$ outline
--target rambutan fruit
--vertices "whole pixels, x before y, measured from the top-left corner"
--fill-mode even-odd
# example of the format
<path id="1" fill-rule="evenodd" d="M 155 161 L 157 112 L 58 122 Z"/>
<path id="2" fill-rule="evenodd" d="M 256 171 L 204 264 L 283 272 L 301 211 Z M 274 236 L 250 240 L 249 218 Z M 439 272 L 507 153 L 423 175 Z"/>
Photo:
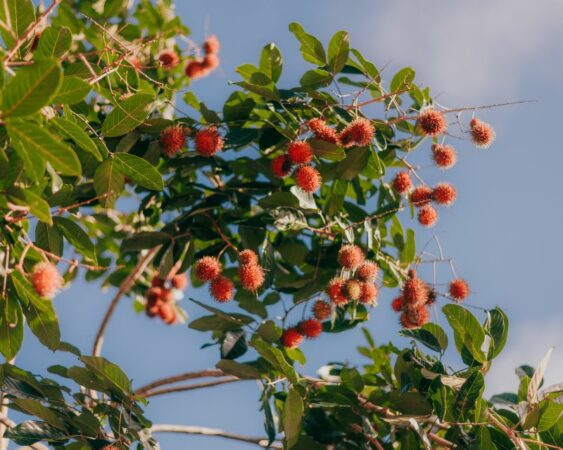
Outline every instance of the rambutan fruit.
<path id="1" fill-rule="evenodd" d="M 399 312 L 403 309 L 404 303 L 404 301 L 402 297 L 400 296 L 401 297 L 397 297 L 391 301 L 391 306 L 394 312 Z"/>
<path id="2" fill-rule="evenodd" d="M 316 169 L 309 165 L 305 165 L 298 168 L 295 172 L 295 179 L 297 186 L 307 193 L 313 193 L 319 189 L 321 185 L 321 177 L 319 173 Z"/>
<path id="3" fill-rule="evenodd" d="M 398 172 L 392 182 L 392 187 L 397 193 L 405 195 L 412 187 L 412 181 L 410 176 L 408 172 Z"/>
<path id="4" fill-rule="evenodd" d="M 33 267 L 30 278 L 34 289 L 39 296 L 46 298 L 52 298 L 62 286 L 63 280 L 55 265 L 47 262 L 39 262 Z"/>
<path id="5" fill-rule="evenodd" d="M 195 137 L 195 141 L 196 151 L 200 154 L 204 156 L 209 157 L 213 155 L 222 149 L 224 144 L 224 141 L 217 129 L 218 128 L 212 126 L 208 128 L 198 131 Z"/>
<path id="6" fill-rule="evenodd" d="M 346 148 L 357 146 L 363 147 L 369 145 L 374 136 L 375 130 L 372 124 L 367 118 L 359 117 L 353 121 L 341 132 L 339 136 L 341 144 Z"/>
<path id="7" fill-rule="evenodd" d="M 459 301 L 463 301 L 469 296 L 470 292 L 469 285 L 465 280 L 461 279 L 454 279 L 449 286 L 449 291 L 450 295 L 454 300 Z"/>
<path id="8" fill-rule="evenodd" d="M 328 319 L 331 316 L 332 312 L 331 306 L 327 303 L 321 300 L 317 300 L 314 304 L 312 309 L 314 314 L 315 318 L 321 321 Z"/>
<path id="9" fill-rule="evenodd" d="M 177 319 L 177 313 L 173 303 L 165 303 L 161 305 L 159 310 L 159 314 L 161 318 L 165 323 L 170 325 L 175 323 Z"/>
<path id="10" fill-rule="evenodd" d="M 359 301 L 364 304 L 374 304 L 377 298 L 378 294 L 378 289 L 376 285 L 371 282 L 361 282 L 361 292 L 359 297 Z"/>
<path id="11" fill-rule="evenodd" d="M 202 46 L 203 49 L 206 54 L 215 54 L 219 52 L 220 47 L 220 43 L 218 39 L 215 35 L 210 35 L 204 42 Z"/>
<path id="12" fill-rule="evenodd" d="M 222 270 L 222 265 L 220 261 L 215 257 L 209 256 L 205 256 L 196 262 L 195 266 L 195 270 L 196 276 L 199 280 L 204 282 L 213 280 L 217 278 L 221 274 Z"/>
<path id="13" fill-rule="evenodd" d="M 264 282 L 265 278 L 263 269 L 260 265 L 254 264 L 249 264 L 245 265 L 239 265 L 238 273 L 242 287 L 246 290 L 254 292 L 257 291 Z"/>
<path id="14" fill-rule="evenodd" d="M 202 64 L 205 70 L 212 71 L 214 70 L 220 65 L 220 61 L 219 57 L 215 54 L 207 54 L 203 59 Z"/>
<path id="15" fill-rule="evenodd" d="M 161 292 L 160 298 L 163 303 L 174 303 L 175 298 L 174 295 L 173 291 L 169 289 L 162 289 Z"/>
<path id="16" fill-rule="evenodd" d="M 253 250 L 249 249 L 244 249 L 246 250 L 241 251 L 238 256 L 239 257 L 239 261 L 241 265 L 257 265 L 259 262 L 258 256 Z"/>
<path id="17" fill-rule="evenodd" d="M 428 299 L 426 303 L 427 305 L 431 305 L 435 303 L 437 300 L 438 295 L 437 291 L 433 288 L 430 288 L 429 291 L 428 295 Z"/>
<path id="18" fill-rule="evenodd" d="M 338 263 L 344 268 L 348 269 L 353 270 L 359 267 L 365 261 L 365 257 L 363 252 L 361 248 L 356 245 L 352 244 L 344 244 L 340 249 L 338 253 Z"/>
<path id="19" fill-rule="evenodd" d="M 447 122 L 445 117 L 443 113 L 433 109 L 427 109 L 419 114 L 418 119 L 418 124 L 420 128 L 425 135 L 434 137 L 445 132 L 447 129 Z"/>
<path id="20" fill-rule="evenodd" d="M 438 214 L 435 208 L 430 205 L 426 205 L 421 208 L 418 213 L 418 219 L 419 223 L 425 227 L 431 227 L 435 225 L 438 219 Z"/>
<path id="21" fill-rule="evenodd" d="M 151 286 L 154 287 L 162 287 L 164 284 L 164 280 L 161 278 L 160 277 L 158 273 L 154 275 L 151 280 Z"/>
<path id="22" fill-rule="evenodd" d="M 457 155 L 455 149 L 451 146 L 447 145 L 433 144 L 432 147 L 432 153 L 433 159 L 438 167 L 442 169 L 448 169 L 454 166 L 457 160 Z"/>
<path id="23" fill-rule="evenodd" d="M 279 155 L 273 159 L 271 164 L 272 170 L 275 176 L 279 178 L 283 178 L 287 176 L 291 171 L 292 164 L 287 155 Z"/>
<path id="24" fill-rule="evenodd" d="M 301 334 L 307 338 L 312 339 L 317 338 L 322 332 L 322 324 L 318 319 L 312 318 L 299 322 L 298 329 Z"/>
<path id="25" fill-rule="evenodd" d="M 175 51 L 169 49 L 161 52 L 158 58 L 159 63 L 163 67 L 170 70 L 176 67 L 180 61 L 179 57 Z"/>
<path id="26" fill-rule="evenodd" d="M 473 143 L 478 148 L 486 149 L 493 143 L 497 135 L 491 125 L 476 118 L 473 118 L 470 122 L 470 132 Z"/>
<path id="27" fill-rule="evenodd" d="M 374 282 L 378 275 L 379 269 L 376 263 L 371 261 L 365 261 L 358 267 L 355 273 L 356 278 L 362 281 L 370 282 Z"/>
<path id="28" fill-rule="evenodd" d="M 173 125 L 166 128 L 161 132 L 159 142 L 163 152 L 166 156 L 170 157 L 174 157 L 185 145 L 185 141 L 188 131 L 185 127 L 178 125 Z"/>
<path id="29" fill-rule="evenodd" d="M 305 164 L 311 162 L 313 158 L 313 151 L 309 143 L 304 141 L 294 141 L 289 144 L 288 149 L 288 157 L 292 164 Z"/>
<path id="30" fill-rule="evenodd" d="M 404 284 L 402 291 L 402 297 L 406 305 L 410 306 L 417 305 L 422 305 L 426 303 L 428 299 L 428 292 L 429 290 L 427 284 L 419 278 L 415 274 L 408 277 Z"/>
<path id="31" fill-rule="evenodd" d="M 181 273 L 183 274 L 178 274 L 174 276 L 171 280 L 171 283 L 173 287 L 180 290 L 183 290 L 187 287 L 188 283 L 188 279 L 186 273 Z"/>
<path id="32" fill-rule="evenodd" d="M 212 296 L 217 302 L 224 303 L 229 301 L 233 298 L 234 290 L 234 285 L 232 281 L 226 277 L 222 276 L 219 276 L 212 281 L 210 285 L 210 292 Z"/>
<path id="33" fill-rule="evenodd" d="M 445 183 L 438 183 L 433 189 L 432 194 L 432 198 L 437 204 L 445 206 L 450 206 L 456 200 L 457 194 L 456 190 L 451 184 Z"/>
<path id="34" fill-rule="evenodd" d="M 344 304 L 348 303 L 348 299 L 343 292 L 345 283 L 344 279 L 338 278 L 333 278 L 328 284 L 326 290 L 327 295 L 332 302 L 338 306 L 344 305 Z"/>
<path id="35" fill-rule="evenodd" d="M 158 303 L 162 301 L 161 300 L 163 288 L 155 286 L 150 288 L 146 291 L 145 298 L 146 296 L 147 303 L 153 305 Z"/>
<path id="36" fill-rule="evenodd" d="M 185 70 L 185 74 L 191 79 L 196 79 L 204 77 L 209 74 L 209 69 L 204 65 L 202 61 L 198 60 L 192 60 L 187 63 Z"/>
<path id="37" fill-rule="evenodd" d="M 361 295 L 362 291 L 362 284 L 360 281 L 353 279 L 348 279 L 345 283 L 342 291 L 346 297 L 350 300 L 355 301 L 359 299 Z"/>
<path id="38" fill-rule="evenodd" d="M 338 145 L 340 144 L 339 137 L 337 133 L 333 128 L 329 127 L 323 119 L 319 118 L 315 118 L 308 121 L 307 125 L 314 135 L 316 139 L 331 143 Z"/>
<path id="39" fill-rule="evenodd" d="M 287 329 L 283 331 L 281 338 L 281 342 L 284 347 L 292 349 L 296 348 L 302 343 L 303 339 L 303 335 L 299 332 L 297 328 L 293 327 Z"/>
<path id="40" fill-rule="evenodd" d="M 410 200 L 412 204 L 416 207 L 421 207 L 429 203 L 432 199 L 432 189 L 425 185 L 420 185 L 413 190 L 410 195 Z"/>
<path id="41" fill-rule="evenodd" d="M 429 321 L 429 313 L 425 305 L 420 305 L 420 306 L 409 308 L 404 309 L 400 317 L 400 322 L 404 329 L 420 328 Z"/>

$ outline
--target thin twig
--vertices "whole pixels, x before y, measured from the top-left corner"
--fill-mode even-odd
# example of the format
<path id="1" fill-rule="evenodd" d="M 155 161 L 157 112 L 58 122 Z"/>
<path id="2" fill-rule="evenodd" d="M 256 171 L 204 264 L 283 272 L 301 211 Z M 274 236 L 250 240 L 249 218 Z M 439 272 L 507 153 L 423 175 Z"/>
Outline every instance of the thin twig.
<path id="1" fill-rule="evenodd" d="M 277 442 L 268 445 L 268 439 L 264 437 L 253 437 L 225 431 L 220 429 L 194 426 L 173 425 L 163 424 L 158 424 L 151 427 L 151 432 L 156 433 L 166 432 L 171 433 L 176 433 L 209 436 L 214 436 L 237 441 L 245 442 L 257 445 L 263 448 L 276 449 L 283 449 L 281 443 Z"/>
<path id="2" fill-rule="evenodd" d="M 143 395 L 143 393 L 154 389 L 158 387 L 179 382 L 184 381 L 201 378 L 210 377 L 223 377 L 227 375 L 224 372 L 218 369 L 206 369 L 198 371 L 189 372 L 178 375 L 168 377 L 160 379 L 145 385 L 139 388 L 134 393 L 138 395 Z"/>
<path id="3" fill-rule="evenodd" d="M 205 388 L 212 387 L 225 384 L 240 381 L 244 381 L 239 378 L 235 377 L 230 377 L 217 380 L 178 386 L 162 388 L 149 391 L 145 391 L 143 395 L 145 398 L 172 393 L 182 392 Z"/>

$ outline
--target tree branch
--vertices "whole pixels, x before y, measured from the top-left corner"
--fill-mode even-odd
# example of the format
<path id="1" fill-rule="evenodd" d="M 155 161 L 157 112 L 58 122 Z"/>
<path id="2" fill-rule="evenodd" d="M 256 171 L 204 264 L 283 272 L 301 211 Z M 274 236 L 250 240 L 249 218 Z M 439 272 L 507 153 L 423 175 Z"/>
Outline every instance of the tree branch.
<path id="1" fill-rule="evenodd" d="M 1 424 L 8 429 L 12 428 L 16 426 L 16 424 L 6 416 L 2 414 L 0 414 L 0 424 Z M 28 446 L 31 447 L 29 448 L 36 450 L 49 450 L 47 447 L 39 443 L 35 443 Z M 1 437 L 3 437 L 4 433 L 3 431 L 2 436 L 0 436 Z"/>
<path id="2" fill-rule="evenodd" d="M 110 320 L 122 295 L 128 292 L 131 287 L 145 270 L 148 265 L 155 256 L 161 246 L 157 246 L 147 252 L 145 256 L 140 259 L 134 269 L 129 275 L 121 284 L 117 292 L 107 310 L 100 324 L 93 346 L 92 352 L 94 356 L 100 356 L 104 340 L 104 335 Z"/>
<path id="3" fill-rule="evenodd" d="M 211 387 L 243 380 L 236 377 L 230 377 L 212 381 L 204 382 L 172 387 L 157 389 L 149 391 L 145 391 L 142 395 L 146 398 L 171 393 L 181 392 Z"/>
<path id="4" fill-rule="evenodd" d="M 227 375 L 224 372 L 218 369 L 207 369 L 199 371 L 185 373 L 160 379 L 145 385 L 139 388 L 134 393 L 138 395 L 143 395 L 143 393 L 154 389 L 155 388 L 169 384 L 173 384 L 178 382 L 190 380 L 199 378 L 212 377 L 222 377 Z"/>
<path id="5" fill-rule="evenodd" d="M 263 448 L 276 449 L 283 449 L 282 445 L 278 442 L 274 442 L 270 445 L 268 445 L 268 439 L 264 437 L 255 437 L 237 434 L 218 429 L 203 427 L 191 426 L 175 425 L 159 424 L 152 427 L 150 432 L 159 433 L 163 432 L 195 435 L 212 436 L 221 437 L 227 439 L 250 443 L 257 445 Z"/>

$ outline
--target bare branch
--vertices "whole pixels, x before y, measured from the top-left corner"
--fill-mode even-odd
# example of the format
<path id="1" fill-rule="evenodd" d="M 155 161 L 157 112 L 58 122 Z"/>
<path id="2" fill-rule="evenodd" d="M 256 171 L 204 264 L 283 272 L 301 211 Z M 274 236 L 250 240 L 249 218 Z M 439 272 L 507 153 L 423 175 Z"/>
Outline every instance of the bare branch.
<path id="1" fill-rule="evenodd" d="M 237 441 L 245 442 L 257 445 L 263 448 L 276 449 L 283 449 L 282 445 L 278 442 L 274 442 L 270 445 L 268 445 L 268 439 L 264 437 L 253 437 L 225 431 L 224 430 L 204 427 L 178 425 L 158 424 L 151 427 L 151 432 L 156 433 L 162 433 L 160 432 L 187 434 L 193 435 L 214 436 Z"/>
<path id="2" fill-rule="evenodd" d="M 143 393 L 154 389 L 155 388 L 169 384 L 173 384 L 178 382 L 190 380 L 199 378 L 212 377 L 223 377 L 227 375 L 224 372 L 218 369 L 207 369 L 203 370 L 185 373 L 178 375 L 172 376 L 160 379 L 138 388 L 135 392 L 138 395 L 143 395 Z"/>
<path id="3" fill-rule="evenodd" d="M 165 388 L 157 389 L 149 391 L 145 391 L 142 395 L 146 398 L 171 393 L 182 392 L 199 389 L 217 386 L 220 385 L 240 381 L 244 381 L 236 377 L 230 377 L 217 380 L 204 382 Z"/>

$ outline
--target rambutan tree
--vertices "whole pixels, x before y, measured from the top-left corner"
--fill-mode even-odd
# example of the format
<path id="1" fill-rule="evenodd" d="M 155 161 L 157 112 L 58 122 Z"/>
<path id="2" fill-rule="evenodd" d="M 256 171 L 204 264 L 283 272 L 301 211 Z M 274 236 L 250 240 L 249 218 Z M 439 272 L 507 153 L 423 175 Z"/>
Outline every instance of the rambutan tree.
<path id="1" fill-rule="evenodd" d="M 282 54 L 274 44 L 265 45 L 257 64 L 242 64 L 237 70 L 240 80 L 220 111 L 211 110 L 192 90 L 191 83 L 219 66 L 220 42 L 212 36 L 198 46 L 186 38 L 190 31 L 175 14 L 170 0 L 153 2 L 58 0 L 37 9 L 31 0 L 0 1 L 1 58 L 0 83 L 0 350 L 6 361 L 0 367 L 3 449 L 9 441 L 35 449 L 157 449 L 157 432 L 213 434 L 269 448 L 306 449 L 402 449 L 425 448 L 517 449 L 562 448 L 561 385 L 541 389 L 546 360 L 535 370 L 523 365 L 519 391 L 484 399 L 485 375 L 505 345 L 509 320 L 499 307 L 474 315 L 463 306 L 471 286 L 455 272 L 440 250 L 436 258 L 416 244 L 416 223 L 432 228 L 442 209 L 455 203 L 456 190 L 452 184 L 425 185 L 419 167 L 408 158 L 423 151 L 439 171 L 456 164 L 457 154 L 448 137 L 452 134 L 472 140 L 477 148 L 488 148 L 495 138 L 492 127 L 475 116 L 480 108 L 442 109 L 433 103 L 429 88 L 416 85 L 414 70 L 405 67 L 384 83 L 376 66 L 350 45 L 346 31 L 335 32 L 327 47 L 295 22 L 288 27 L 300 43 L 302 56 L 311 65 L 295 87 L 278 86 L 283 67 Z M 168 375 L 145 386 L 133 386 L 128 375 L 102 355 L 104 336 L 118 302 L 131 302 L 131 316 L 141 312 L 154 320 L 206 333 L 218 349 L 216 369 Z M 249 379 L 260 381 L 265 433 L 259 439 L 218 430 L 153 424 L 142 412 L 147 399 L 165 393 L 197 389 Z M 116 291 L 90 348 L 77 349 L 71 336 L 60 337 L 56 292 L 71 285 L 78 276 Z M 367 359 L 362 367 L 331 363 L 313 377 L 299 372 L 306 359 L 304 339 L 321 339 L 324 333 L 341 333 L 363 324 L 367 343 L 358 350 Z M 412 344 L 407 348 L 375 344 L 366 326 L 383 289 L 396 291 L 391 306 Z M 37 375 L 14 365 L 26 327 L 50 350 L 75 354 L 77 363 L 70 367 L 54 365 Z M 442 288 L 425 270 L 425 262 L 452 275 L 450 284 Z M 452 347 L 464 366 L 455 372 L 442 357 Z M 208 285 L 210 295 L 193 299 L 189 286 Z M 430 321 L 430 310 L 445 315 L 447 330 Z M 175 106 L 180 97 L 197 112 L 188 117 Z M 19 424 L 10 419 L 10 410 L 30 416 Z M 195 311 L 196 320 L 187 320 L 187 309 Z M 212 377 L 186 386 L 179 382 Z"/>

